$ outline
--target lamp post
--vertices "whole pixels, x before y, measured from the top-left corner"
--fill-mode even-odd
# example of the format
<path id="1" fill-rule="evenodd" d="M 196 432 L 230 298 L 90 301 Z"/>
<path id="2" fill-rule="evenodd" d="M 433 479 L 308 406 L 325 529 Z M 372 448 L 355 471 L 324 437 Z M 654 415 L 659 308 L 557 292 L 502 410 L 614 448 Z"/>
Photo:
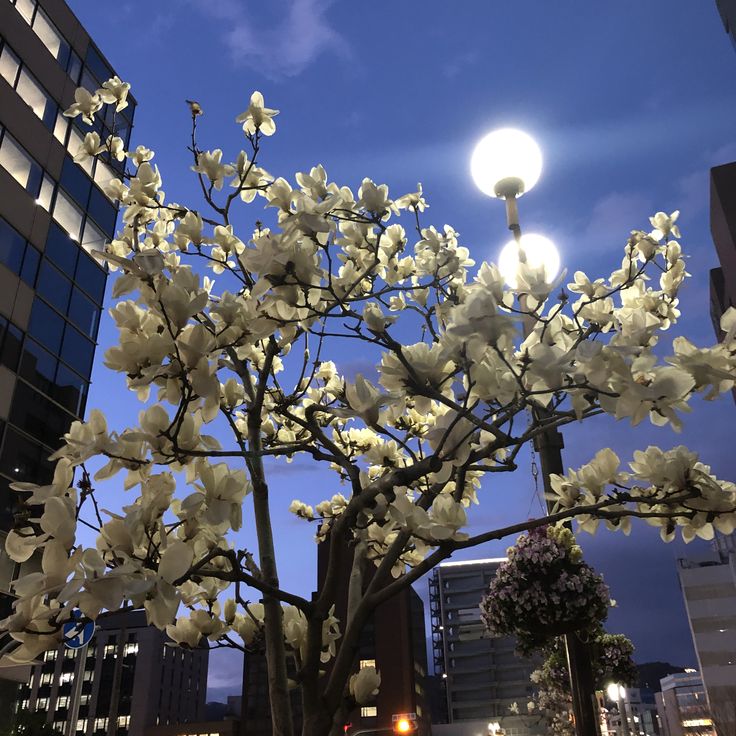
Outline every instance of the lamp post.
<path id="1" fill-rule="evenodd" d="M 622 685 L 615 683 L 610 683 L 607 689 L 607 694 L 610 700 L 615 701 L 617 704 L 621 726 L 620 732 L 617 732 L 617 736 L 631 736 L 631 732 L 628 721 L 625 704 L 625 689 Z"/>
<path id="2" fill-rule="evenodd" d="M 536 235 L 522 236 L 518 212 L 517 199 L 532 188 L 540 178 L 542 167 L 542 154 L 537 144 L 528 134 L 512 129 L 501 129 L 488 134 L 477 144 L 471 159 L 471 173 L 476 184 L 486 195 L 505 200 L 508 227 L 515 239 L 504 247 L 499 260 L 499 269 L 511 287 L 516 288 L 516 268 L 519 262 L 544 268 L 546 279 L 551 283 L 559 269 L 559 257 L 551 241 Z M 598 736 L 598 723 L 595 706 L 595 693 L 590 658 L 586 646 L 574 632 L 564 636 L 570 677 L 573 711 L 577 736 Z M 550 475 L 564 473 L 561 451 L 564 445 L 562 435 L 554 426 L 535 436 L 534 446 L 540 458 L 545 495 L 551 494 Z M 533 407 L 535 421 L 542 425 L 549 423 L 549 414 L 543 407 Z M 520 299 L 522 310 L 526 310 L 526 295 L 521 294 Z M 531 320 L 524 319 L 525 334 L 530 329 Z"/>

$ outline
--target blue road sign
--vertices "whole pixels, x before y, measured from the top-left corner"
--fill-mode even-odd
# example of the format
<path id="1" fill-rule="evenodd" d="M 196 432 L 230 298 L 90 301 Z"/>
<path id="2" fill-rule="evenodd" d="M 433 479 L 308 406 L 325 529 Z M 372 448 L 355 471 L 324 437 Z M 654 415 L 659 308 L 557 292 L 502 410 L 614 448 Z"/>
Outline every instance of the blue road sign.
<path id="1" fill-rule="evenodd" d="M 73 620 L 63 624 L 63 640 L 66 647 L 73 649 L 78 649 L 87 645 L 93 636 L 95 628 L 94 622 L 85 622 L 78 620 Z M 76 610 L 73 615 L 75 619 L 79 619 L 82 615 Z"/>

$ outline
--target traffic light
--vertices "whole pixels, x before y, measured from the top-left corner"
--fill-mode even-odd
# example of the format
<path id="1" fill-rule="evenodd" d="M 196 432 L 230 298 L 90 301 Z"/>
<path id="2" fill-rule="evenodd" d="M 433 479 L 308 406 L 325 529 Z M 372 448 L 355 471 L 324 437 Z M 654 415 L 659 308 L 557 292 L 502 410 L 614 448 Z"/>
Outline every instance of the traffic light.
<path id="1" fill-rule="evenodd" d="M 395 714 L 392 716 L 393 732 L 402 736 L 406 736 L 415 732 L 418 727 L 416 713 L 405 713 L 403 714 Z"/>

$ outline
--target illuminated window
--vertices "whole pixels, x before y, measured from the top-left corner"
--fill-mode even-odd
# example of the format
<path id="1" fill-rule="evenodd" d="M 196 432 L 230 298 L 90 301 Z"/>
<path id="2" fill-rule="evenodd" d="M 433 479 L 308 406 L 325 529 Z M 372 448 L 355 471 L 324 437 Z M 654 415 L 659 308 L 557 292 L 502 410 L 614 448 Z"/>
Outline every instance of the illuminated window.
<path id="1" fill-rule="evenodd" d="M 107 730 L 108 722 L 108 718 L 96 718 L 94 722 L 94 730 Z"/>
<path id="2" fill-rule="evenodd" d="M 361 708 L 361 717 L 377 717 L 377 706 L 365 706 Z"/>
<path id="3" fill-rule="evenodd" d="M 52 200 L 55 187 L 54 181 L 46 174 L 44 174 L 41 184 L 40 190 L 37 198 L 36 203 L 44 208 L 45 210 L 50 211 L 52 207 Z"/>
<path id="4" fill-rule="evenodd" d="M 68 708 L 70 699 L 69 696 L 61 696 L 57 698 L 56 707 L 58 709 L 64 708 Z"/>
<path id="5" fill-rule="evenodd" d="M 48 698 L 39 698 L 36 702 L 36 710 L 46 710 L 48 707 Z"/>
<path id="6" fill-rule="evenodd" d="M 14 88 L 20 66 L 20 61 L 16 55 L 5 44 L 0 55 L 0 75 Z"/>
<path id="7" fill-rule="evenodd" d="M 55 205 L 52 214 L 57 223 L 67 232 L 71 239 L 79 242 L 81 235 L 81 230 L 83 217 L 83 213 L 66 193 L 60 188 L 57 192 Z M 108 652 L 106 646 L 105 651 L 106 656 Z"/>
<path id="8" fill-rule="evenodd" d="M 21 15 L 28 24 L 31 24 L 36 5 L 35 0 L 16 0 L 15 6 Z"/>
<path id="9" fill-rule="evenodd" d="M 126 643 L 124 647 L 123 655 L 136 654 L 138 651 L 138 643 Z M 92 244 L 94 249 L 100 249 L 105 240 L 104 236 L 97 241 L 96 247 Z M 85 231 L 85 237 L 89 228 L 89 221 Z M 83 239 L 83 245 L 87 246 Z"/>
<path id="10" fill-rule="evenodd" d="M 117 644 L 107 644 L 104 648 L 103 655 L 105 656 L 109 656 L 114 655 L 117 648 Z"/>
<path id="11" fill-rule="evenodd" d="M 42 171 L 38 165 L 30 156 L 6 131 L 0 145 L 0 166 L 6 170 L 20 185 L 35 196 L 38 190 Z"/>
<path id="12" fill-rule="evenodd" d="M 52 674 L 50 673 L 44 673 L 41 677 L 40 684 L 43 685 L 50 684 L 52 680 Z"/>
<path id="13" fill-rule="evenodd" d="M 360 669 L 362 669 L 368 667 L 375 667 L 376 664 L 375 659 L 362 659 L 364 660 L 360 660 L 360 666 L 359 664 Z"/>
<path id="14" fill-rule="evenodd" d="M 57 651 L 55 650 L 48 650 L 47 652 L 46 650 L 44 657 L 44 661 L 55 661 L 57 656 Z"/>
<path id="15" fill-rule="evenodd" d="M 421 717 L 423 712 L 421 707 L 418 703 L 415 708 L 416 715 L 419 717 Z"/>
<path id="16" fill-rule="evenodd" d="M 130 723 L 130 715 L 125 715 L 123 716 L 119 716 L 117 720 L 117 726 L 120 728 L 128 728 Z"/>
<path id="17" fill-rule="evenodd" d="M 63 54 L 65 42 L 56 28 L 42 9 L 38 8 L 33 24 L 33 29 L 38 37 L 44 44 L 52 55 L 57 59 Z"/>
<path id="18" fill-rule="evenodd" d="M 714 725 L 713 724 L 712 720 L 708 718 L 701 718 L 697 719 L 691 719 L 682 721 L 682 725 L 684 728 L 701 727 Z"/>
<path id="19" fill-rule="evenodd" d="M 73 673 L 71 672 L 63 672 L 60 677 L 60 683 L 63 684 L 67 683 L 72 681 L 73 677 Z"/>
<path id="20" fill-rule="evenodd" d="M 87 728 L 87 723 L 86 719 L 79 719 L 78 721 L 77 719 L 76 730 L 78 732 L 85 732 Z"/>
<path id="21" fill-rule="evenodd" d="M 94 174 L 94 181 L 99 187 L 103 188 L 112 180 L 118 178 L 114 171 L 105 163 L 98 159 L 96 163 Z"/>
<path id="22" fill-rule="evenodd" d="M 25 68 L 21 70 L 16 89 L 21 98 L 33 111 L 39 119 L 44 120 L 47 109 L 51 107 L 53 103 L 42 87 L 38 83 Z"/>

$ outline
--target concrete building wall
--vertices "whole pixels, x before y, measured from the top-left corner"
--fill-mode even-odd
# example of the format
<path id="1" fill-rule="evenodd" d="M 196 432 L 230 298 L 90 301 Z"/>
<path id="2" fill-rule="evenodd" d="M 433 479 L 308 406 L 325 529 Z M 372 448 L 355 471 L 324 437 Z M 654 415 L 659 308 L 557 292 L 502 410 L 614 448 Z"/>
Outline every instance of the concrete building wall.
<path id="1" fill-rule="evenodd" d="M 733 733 L 736 728 L 736 554 L 730 553 L 706 562 L 679 561 L 679 574 L 695 648 L 712 716 L 717 725 L 726 733 Z"/>

